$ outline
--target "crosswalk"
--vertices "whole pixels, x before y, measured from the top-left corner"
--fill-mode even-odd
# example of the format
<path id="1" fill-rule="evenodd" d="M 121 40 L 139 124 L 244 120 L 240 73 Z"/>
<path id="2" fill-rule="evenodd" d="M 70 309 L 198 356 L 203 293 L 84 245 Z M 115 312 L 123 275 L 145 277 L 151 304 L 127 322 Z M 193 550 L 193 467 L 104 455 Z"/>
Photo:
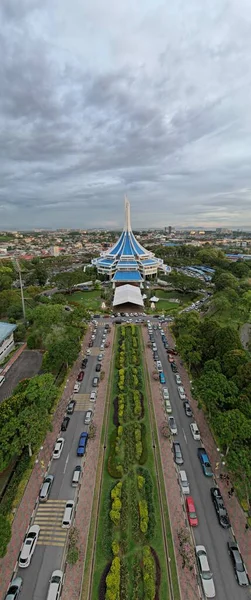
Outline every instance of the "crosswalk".
<path id="1" fill-rule="evenodd" d="M 64 547 L 65 543 L 68 530 L 62 529 L 62 521 L 64 513 L 66 501 L 64 500 L 49 500 L 44 504 L 39 504 L 35 517 L 34 524 L 40 526 L 40 533 L 37 544 L 41 545 L 58 546 Z"/>
<path id="2" fill-rule="evenodd" d="M 76 400 L 75 411 L 81 411 L 88 410 L 90 407 L 90 393 L 86 393 L 88 394 L 75 394 L 74 397 L 75 402 Z"/>

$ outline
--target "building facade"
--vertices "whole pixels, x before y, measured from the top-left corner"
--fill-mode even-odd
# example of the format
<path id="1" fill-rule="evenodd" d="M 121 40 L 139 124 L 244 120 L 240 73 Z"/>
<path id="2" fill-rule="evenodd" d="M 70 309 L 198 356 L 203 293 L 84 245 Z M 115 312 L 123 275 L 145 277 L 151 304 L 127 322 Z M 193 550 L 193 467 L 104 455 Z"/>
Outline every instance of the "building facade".
<path id="1" fill-rule="evenodd" d="M 14 347 L 15 344 L 14 341 L 13 333 L 16 328 L 16 325 L 14 325 L 4 322 L 0 322 L 0 364 L 8 355 Z"/>

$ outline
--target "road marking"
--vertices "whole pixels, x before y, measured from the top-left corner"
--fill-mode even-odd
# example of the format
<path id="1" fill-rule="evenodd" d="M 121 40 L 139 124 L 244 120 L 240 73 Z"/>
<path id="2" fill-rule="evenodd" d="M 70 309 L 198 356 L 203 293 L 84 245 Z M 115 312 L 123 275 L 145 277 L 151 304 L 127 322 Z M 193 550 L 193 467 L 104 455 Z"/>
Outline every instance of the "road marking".
<path id="1" fill-rule="evenodd" d="M 66 471 L 67 466 L 69 458 L 69 453 L 66 459 L 65 465 L 63 473 L 67 472 Z"/>
<path id="2" fill-rule="evenodd" d="M 34 523 L 40 525 L 40 533 L 38 541 L 39 545 L 59 546 L 64 547 L 67 535 L 67 531 L 62 528 L 62 520 L 63 518 L 66 500 L 49 500 L 45 505 L 39 505 L 38 509 L 36 514 Z"/>
<path id="3" fill-rule="evenodd" d="M 182 428 L 183 433 L 186 444 L 187 444 L 187 439 L 184 429 Z"/>

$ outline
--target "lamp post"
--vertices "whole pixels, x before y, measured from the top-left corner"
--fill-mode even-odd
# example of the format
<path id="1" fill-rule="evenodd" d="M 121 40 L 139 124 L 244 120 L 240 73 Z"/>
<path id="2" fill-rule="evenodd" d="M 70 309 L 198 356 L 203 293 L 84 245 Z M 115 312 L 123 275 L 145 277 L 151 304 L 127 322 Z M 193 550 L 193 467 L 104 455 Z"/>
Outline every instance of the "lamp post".
<path id="1" fill-rule="evenodd" d="M 23 285 L 21 271 L 18 259 L 16 259 L 15 258 L 14 263 L 18 271 L 19 275 L 20 286 L 22 305 L 23 315 L 24 323 L 26 322 L 25 305 L 24 300 L 23 289 Z"/>

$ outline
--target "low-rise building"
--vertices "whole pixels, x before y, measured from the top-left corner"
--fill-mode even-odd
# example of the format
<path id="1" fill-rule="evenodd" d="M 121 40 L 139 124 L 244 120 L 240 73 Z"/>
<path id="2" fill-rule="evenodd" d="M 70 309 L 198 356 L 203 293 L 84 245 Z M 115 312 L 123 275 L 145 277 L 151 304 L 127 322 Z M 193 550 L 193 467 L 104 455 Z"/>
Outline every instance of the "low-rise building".
<path id="1" fill-rule="evenodd" d="M 2 362 L 11 351 L 14 347 L 14 340 L 13 333 L 16 328 L 16 324 L 11 324 L 4 322 L 0 322 L 0 363 Z"/>

